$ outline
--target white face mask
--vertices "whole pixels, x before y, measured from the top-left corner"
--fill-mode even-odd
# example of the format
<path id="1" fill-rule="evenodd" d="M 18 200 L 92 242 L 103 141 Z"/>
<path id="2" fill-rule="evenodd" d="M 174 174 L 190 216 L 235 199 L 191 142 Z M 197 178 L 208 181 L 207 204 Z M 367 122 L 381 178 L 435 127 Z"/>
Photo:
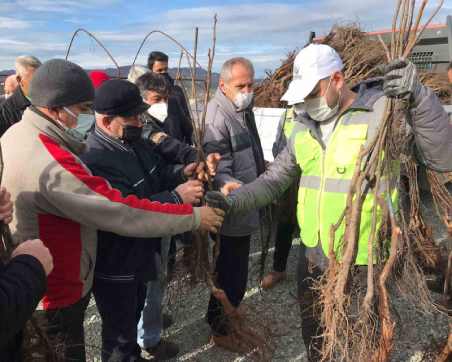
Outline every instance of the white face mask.
<path id="1" fill-rule="evenodd" d="M 234 99 L 233 103 L 237 108 L 239 111 L 244 110 L 248 108 L 252 102 L 254 96 L 253 92 L 246 93 L 238 92 Z"/>
<path id="2" fill-rule="evenodd" d="M 340 94 L 336 105 L 332 108 L 327 104 L 326 96 L 315 97 L 317 98 L 305 99 L 304 102 L 303 109 L 308 113 L 309 117 L 318 122 L 323 122 L 328 120 L 334 117 L 338 113 L 340 104 Z M 325 94 L 325 96 L 330 87 L 331 83 L 331 77 Z"/>
<path id="3" fill-rule="evenodd" d="M 148 109 L 147 112 L 152 116 L 157 119 L 161 122 L 164 122 L 168 115 L 168 104 L 165 102 L 159 102 L 161 103 L 156 103 L 151 105 Z"/>

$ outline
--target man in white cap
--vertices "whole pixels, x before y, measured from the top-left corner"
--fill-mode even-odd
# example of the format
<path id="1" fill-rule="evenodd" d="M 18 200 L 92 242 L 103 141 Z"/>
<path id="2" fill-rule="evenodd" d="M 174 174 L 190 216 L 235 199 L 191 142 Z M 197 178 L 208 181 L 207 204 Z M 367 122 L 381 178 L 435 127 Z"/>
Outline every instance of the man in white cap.
<path id="1" fill-rule="evenodd" d="M 329 46 L 313 44 L 300 51 L 295 60 L 293 80 L 282 99 L 294 108 L 296 122 L 286 146 L 266 172 L 255 181 L 243 186 L 226 197 L 217 192 L 208 193 L 206 198 L 211 202 L 215 201 L 231 213 L 244 212 L 267 205 L 279 198 L 301 173 L 299 189 L 297 217 L 301 232 L 302 247 L 300 254 L 298 272 L 298 295 L 301 311 L 303 339 L 307 349 L 310 362 L 319 360 L 317 352 L 322 343 L 319 315 L 313 307 L 319 296 L 312 288 L 313 283 L 325 270 L 328 264 L 329 236 L 330 226 L 337 223 L 344 209 L 360 148 L 374 138 L 384 111 L 386 97 L 402 97 L 410 101 L 412 118 L 411 123 L 420 163 L 438 171 L 452 171 L 452 142 L 452 127 L 443 108 L 431 89 L 425 87 L 419 82 L 413 64 L 402 60 L 394 61 L 385 67 L 384 77 L 363 82 L 353 89 L 348 88 L 345 82 L 342 62 L 338 54 Z M 361 227 L 355 264 L 359 266 L 368 265 L 367 243 L 371 227 L 371 213 L 368 208 L 373 199 L 369 191 L 361 216 Z M 336 241 L 341 240 L 344 232 L 344 224 L 336 231 Z"/>

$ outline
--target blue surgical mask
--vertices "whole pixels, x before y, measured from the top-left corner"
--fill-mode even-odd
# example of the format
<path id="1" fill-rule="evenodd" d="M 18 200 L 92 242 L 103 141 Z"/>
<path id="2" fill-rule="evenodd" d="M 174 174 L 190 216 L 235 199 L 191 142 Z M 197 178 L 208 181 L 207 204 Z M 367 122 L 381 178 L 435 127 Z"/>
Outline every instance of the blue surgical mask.
<path id="1" fill-rule="evenodd" d="M 81 134 L 82 134 L 85 139 L 87 138 L 89 132 L 93 126 L 95 119 L 93 114 L 81 113 L 77 118 L 77 126 L 73 129 L 75 130 Z"/>
<path id="2" fill-rule="evenodd" d="M 77 119 L 77 126 L 74 128 L 70 128 L 63 124 L 61 121 L 59 122 L 63 127 L 67 135 L 71 136 L 74 139 L 79 142 L 84 142 L 86 138 L 86 133 L 91 127 L 94 121 L 94 116 L 89 114 L 85 114 L 81 113 L 77 116 L 69 109 L 65 107 L 63 108 L 68 114 Z"/>

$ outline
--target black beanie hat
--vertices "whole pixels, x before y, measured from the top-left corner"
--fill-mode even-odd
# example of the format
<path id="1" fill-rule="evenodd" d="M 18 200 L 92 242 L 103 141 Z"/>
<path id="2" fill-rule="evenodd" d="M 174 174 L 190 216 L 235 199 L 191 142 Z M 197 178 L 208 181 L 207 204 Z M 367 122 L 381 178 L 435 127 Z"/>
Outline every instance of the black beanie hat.
<path id="1" fill-rule="evenodd" d="M 94 89 L 91 81 L 87 73 L 78 65 L 62 59 L 52 59 L 42 64 L 36 71 L 33 76 L 30 86 L 30 94 L 31 104 L 35 106 L 52 107 L 63 107 L 94 100 Z"/>
<path id="2" fill-rule="evenodd" d="M 103 83 L 96 91 L 96 95 L 94 103 L 94 110 L 98 113 L 110 116 L 121 116 L 125 117 L 138 115 L 146 111 L 150 106 L 144 103 L 138 88 L 135 84 L 125 80 L 115 79 L 113 80 L 109 80 Z"/>

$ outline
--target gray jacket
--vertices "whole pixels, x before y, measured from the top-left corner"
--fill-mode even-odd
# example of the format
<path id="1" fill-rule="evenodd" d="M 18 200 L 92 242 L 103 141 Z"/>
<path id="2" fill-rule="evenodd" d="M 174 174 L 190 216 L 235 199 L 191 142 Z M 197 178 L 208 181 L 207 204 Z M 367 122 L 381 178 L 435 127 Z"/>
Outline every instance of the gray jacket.
<path id="1" fill-rule="evenodd" d="M 414 135 L 420 162 L 432 169 L 445 172 L 452 171 L 452 126 L 445 111 L 433 91 L 426 87 L 422 87 L 421 91 L 416 95 L 414 107 L 411 112 L 412 116 L 411 127 Z M 291 136 L 286 147 L 278 156 L 266 172 L 255 181 L 240 188 L 230 195 L 232 202 L 234 214 L 264 207 L 280 197 L 302 171 L 296 162 L 294 146 L 294 139 L 299 130 L 307 127 L 311 129 L 311 134 L 321 142 L 318 126 L 311 120 L 304 117 L 299 117 Z M 373 80 L 359 85 L 358 90 L 358 97 L 348 111 L 359 109 L 368 111 L 368 117 L 378 120 L 378 116 L 372 106 L 382 101 L 381 81 Z"/>
<path id="2" fill-rule="evenodd" d="M 233 103 L 218 89 L 215 95 L 210 101 L 207 107 L 206 124 L 206 132 L 204 140 L 204 146 L 206 153 L 219 152 L 222 158 L 218 166 L 215 178 L 215 187 L 219 189 L 227 182 L 237 182 L 243 184 L 247 184 L 255 180 L 259 173 L 259 162 L 263 160 L 263 154 L 258 135 L 248 128 L 245 117 L 249 116 L 254 123 L 254 116 L 251 110 L 237 111 Z M 258 230 L 259 224 L 259 214 L 257 210 L 252 210 L 241 217 L 227 216 L 220 233 L 229 236 L 247 236 Z"/>
<path id="3" fill-rule="evenodd" d="M 277 133 L 275 139 L 275 140 L 272 146 L 272 153 L 274 158 L 276 158 L 279 153 L 286 147 L 287 143 L 287 139 L 284 132 L 284 127 L 286 123 L 287 119 L 287 117 L 288 109 L 286 109 L 283 114 L 282 114 L 278 123 L 277 129 Z"/>

